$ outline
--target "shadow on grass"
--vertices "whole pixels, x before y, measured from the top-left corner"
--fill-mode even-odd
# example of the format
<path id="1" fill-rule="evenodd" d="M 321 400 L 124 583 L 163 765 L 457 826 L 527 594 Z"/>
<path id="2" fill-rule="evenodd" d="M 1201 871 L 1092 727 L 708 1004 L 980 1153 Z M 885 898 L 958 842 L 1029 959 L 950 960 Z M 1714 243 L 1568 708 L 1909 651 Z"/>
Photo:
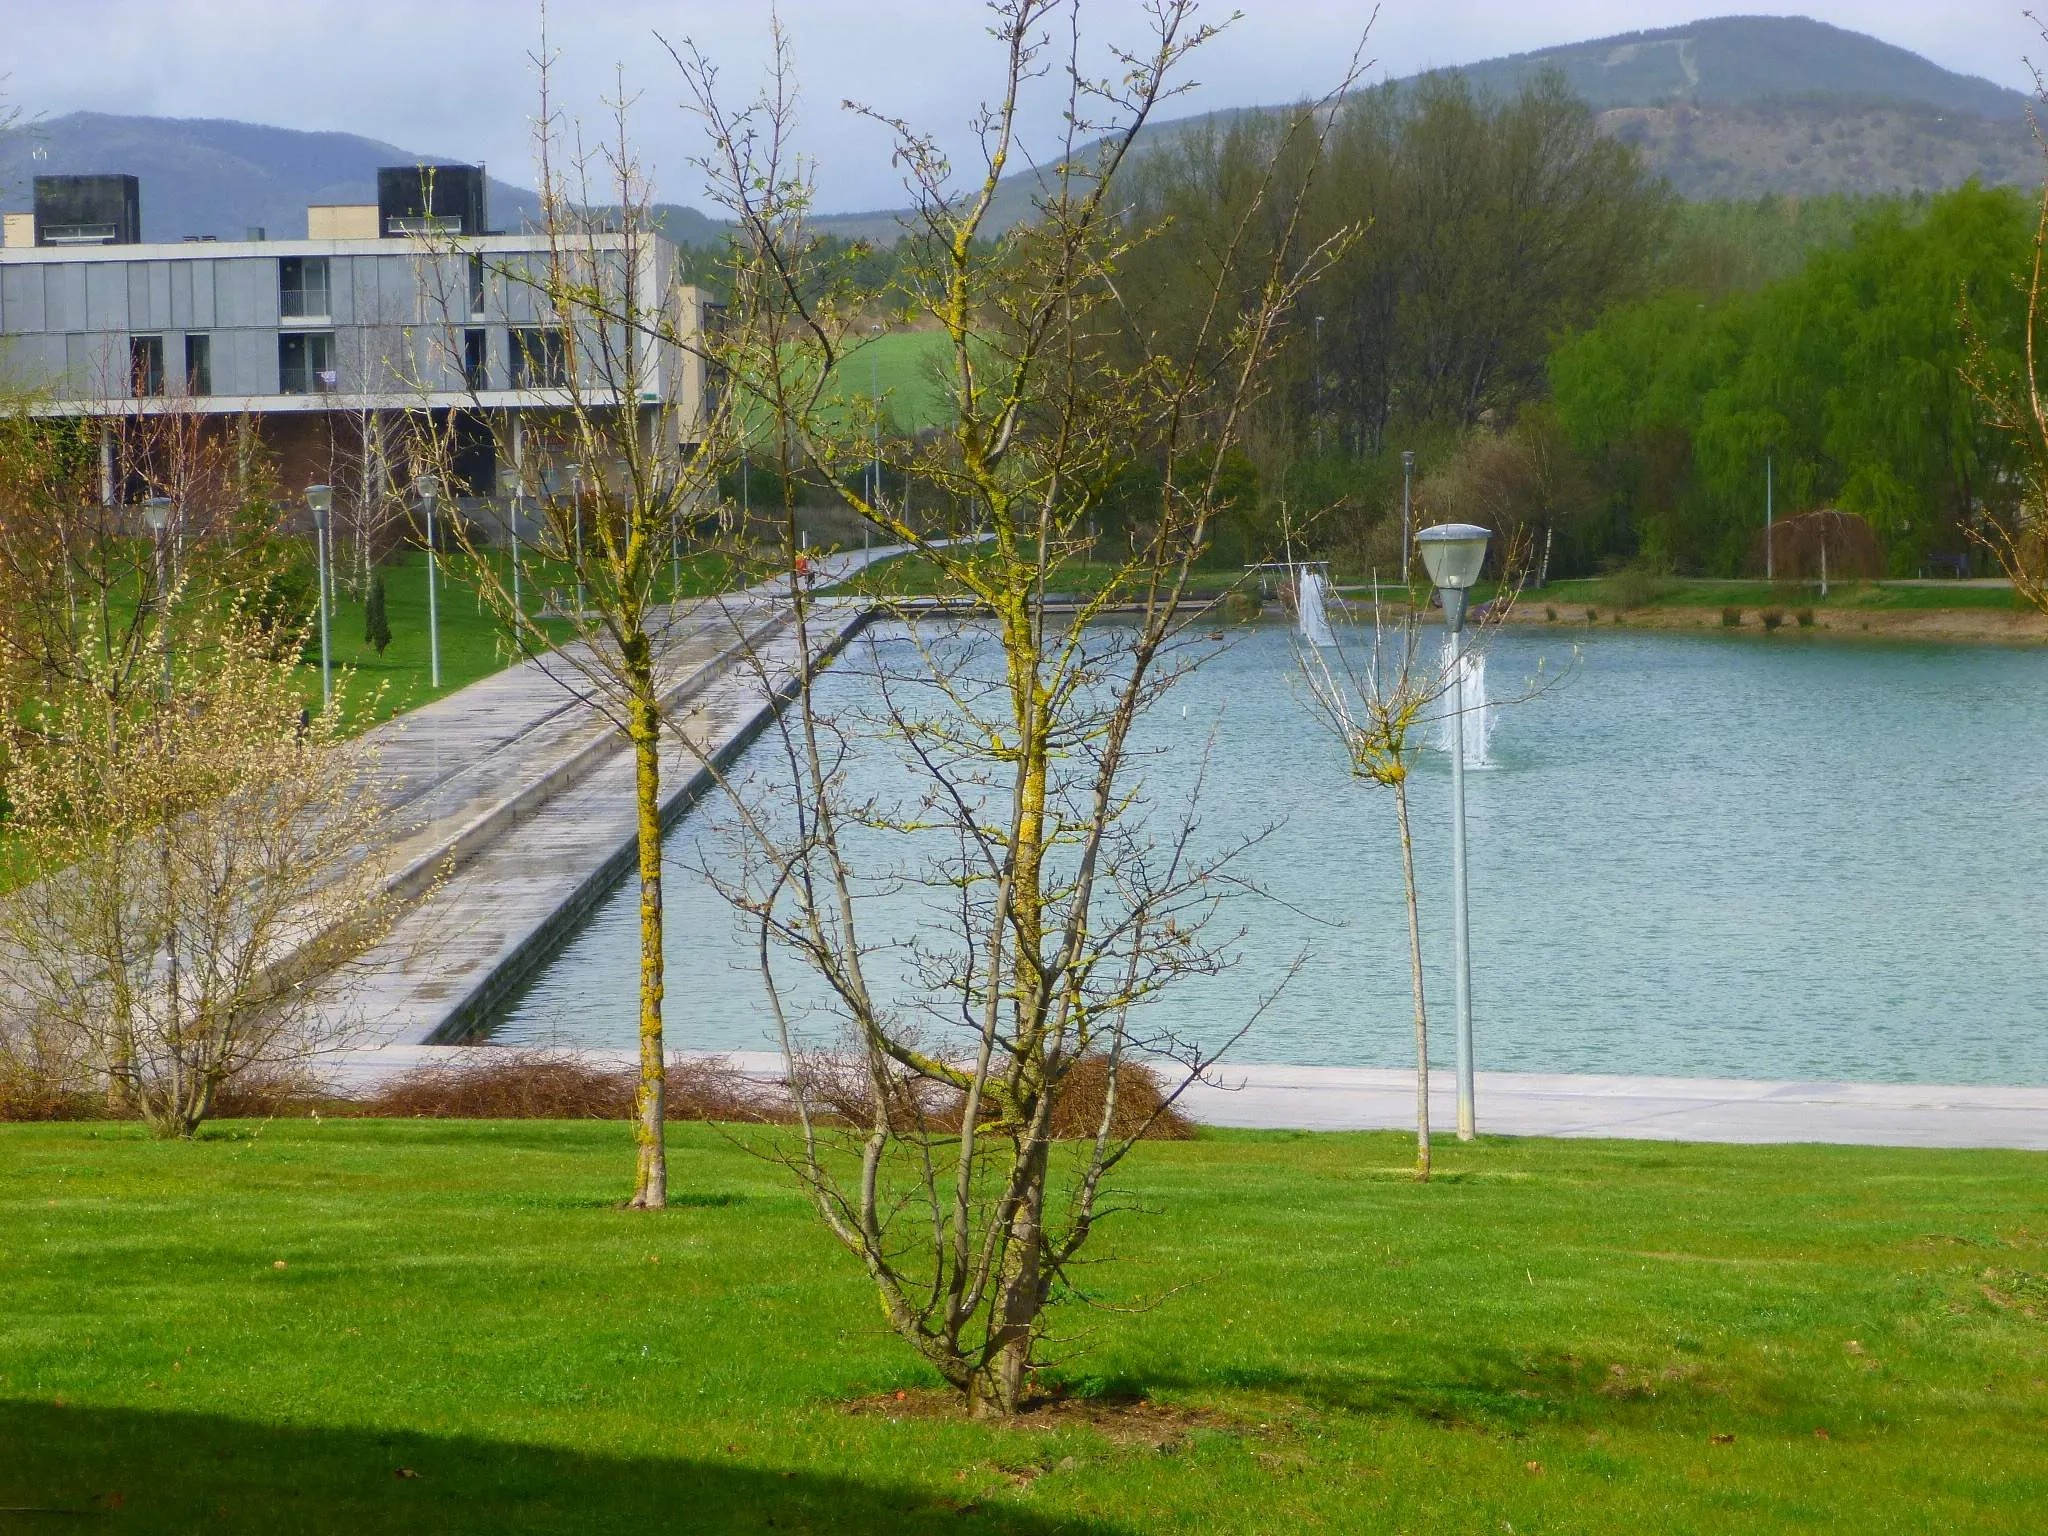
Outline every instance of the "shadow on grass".
<path id="1" fill-rule="evenodd" d="M 674 1458 L 615 1458 L 531 1445 L 370 1430 L 283 1427 L 211 1416 L 0 1402 L 0 1532 L 72 1531 L 325 1533 L 702 1531 L 875 1533 L 961 1531 L 1033 1536 L 1123 1536 L 1121 1527 L 1067 1517 L 1056 1518 L 900 1482 L 778 1470 L 702 1458 L 717 1446 L 679 1446 Z"/>
<path id="2" fill-rule="evenodd" d="M 1274 1395 L 1318 1409 L 1372 1418 L 1403 1418 L 1445 1426 L 1466 1425 L 1496 1432 L 1522 1432 L 1547 1424 L 1621 1426 L 1652 1415 L 1660 1420 L 1725 1419 L 1735 1406 L 1709 1360 L 1679 1357 L 1652 1364 L 1630 1359 L 1586 1358 L 1549 1352 L 1525 1356 L 1491 1350 L 1380 1371 L 1358 1368 L 1303 1371 L 1278 1365 L 1225 1368 L 1193 1375 L 1147 1374 L 1143 1389 L 1196 1393 L 1221 1389 Z M 1750 1382 L 1742 1397 L 1753 1408 L 1757 1385 Z"/>

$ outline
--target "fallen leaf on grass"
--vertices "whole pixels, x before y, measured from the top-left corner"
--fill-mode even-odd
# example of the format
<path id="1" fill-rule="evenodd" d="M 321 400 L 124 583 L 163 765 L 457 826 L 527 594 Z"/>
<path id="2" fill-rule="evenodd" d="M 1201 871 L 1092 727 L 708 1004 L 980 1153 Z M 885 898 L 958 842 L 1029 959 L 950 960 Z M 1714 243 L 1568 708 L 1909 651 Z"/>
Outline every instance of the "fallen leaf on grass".
<path id="1" fill-rule="evenodd" d="M 403 1480 L 418 1479 L 421 1475 L 409 1467 L 396 1469 L 393 1473 L 393 1478 Z"/>
<path id="2" fill-rule="evenodd" d="M 1831 1439 L 1829 1431 L 1824 1428 L 1817 1427 L 1814 1432 L 1815 1437 L 1820 1440 L 1827 1441 Z"/>
<path id="3" fill-rule="evenodd" d="M 287 1261 L 280 1259 L 273 1262 L 272 1269 L 279 1271 L 287 1269 Z"/>
<path id="4" fill-rule="evenodd" d="M 1540 1461 L 1533 1460 L 1526 1462 L 1526 1471 L 1533 1475 L 1542 1476 L 1544 1470 Z"/>
<path id="5" fill-rule="evenodd" d="M 1719 1445 L 1733 1444 L 1736 1439 L 1735 1433 L 1713 1433 L 1710 1438 L 1712 1444 Z"/>

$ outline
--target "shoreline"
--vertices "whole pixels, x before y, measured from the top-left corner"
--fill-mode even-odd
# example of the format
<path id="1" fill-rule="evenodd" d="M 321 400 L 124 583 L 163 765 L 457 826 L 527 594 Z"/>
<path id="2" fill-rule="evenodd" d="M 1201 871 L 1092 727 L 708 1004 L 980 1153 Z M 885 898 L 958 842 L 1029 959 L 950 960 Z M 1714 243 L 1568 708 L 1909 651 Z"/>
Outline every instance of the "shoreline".
<path id="1" fill-rule="evenodd" d="M 1615 611 L 1579 601 L 1546 602 L 1540 593 L 1524 593 L 1503 621 L 1514 626 L 1564 630 L 1625 629 L 1691 633 L 1743 634 L 1781 639 L 1813 638 L 1928 641 L 2033 646 L 2048 643 L 2048 616 L 2032 609 L 2004 611 L 1990 608 L 1811 608 L 1814 624 L 1802 627 L 1796 620 L 1797 607 L 1773 604 L 1740 609 L 1741 623 L 1725 624 L 1721 607 L 1663 606 Z M 1774 632 L 1766 627 L 1761 616 L 1770 609 L 1783 613 L 1783 622 Z M 1584 617 L 1589 608 L 1598 616 L 1590 622 Z"/>

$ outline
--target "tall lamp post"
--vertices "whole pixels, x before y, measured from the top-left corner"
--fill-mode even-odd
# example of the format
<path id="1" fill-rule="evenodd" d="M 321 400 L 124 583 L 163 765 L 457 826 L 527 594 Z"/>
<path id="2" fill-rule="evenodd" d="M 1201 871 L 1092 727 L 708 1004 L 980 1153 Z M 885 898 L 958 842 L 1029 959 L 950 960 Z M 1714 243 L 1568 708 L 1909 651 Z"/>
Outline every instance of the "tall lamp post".
<path id="1" fill-rule="evenodd" d="M 314 524 L 319 578 L 319 612 L 323 713 L 331 708 L 330 612 L 328 579 L 329 565 L 327 534 L 332 506 L 333 494 L 330 484 L 316 484 L 307 487 L 304 493 L 305 502 Z"/>
<path id="2" fill-rule="evenodd" d="M 438 478 L 430 473 L 417 477 L 416 487 L 424 508 L 426 529 L 428 562 L 428 605 L 430 649 L 430 686 L 438 691 L 441 684 L 440 661 L 438 640 L 437 573 L 437 545 L 435 515 L 435 504 L 440 487 Z"/>
<path id="3" fill-rule="evenodd" d="M 1458 1138 L 1470 1141 L 1476 1133 L 1474 1093 L 1464 769 L 1465 743 L 1465 673 L 1463 639 L 1470 589 L 1480 574 L 1490 535 L 1488 529 L 1468 524 L 1445 524 L 1422 529 L 1416 536 L 1427 573 L 1439 594 L 1450 639 L 1450 673 L 1454 695 L 1452 768 L 1453 776 L 1453 919 L 1455 934 L 1455 990 L 1457 1037 Z"/>
<path id="4" fill-rule="evenodd" d="M 1773 455 L 1767 451 L 1766 471 L 1766 581 L 1774 581 L 1774 468 Z"/>
<path id="5" fill-rule="evenodd" d="M 1314 332 L 1313 383 L 1316 451 L 1320 454 L 1323 448 L 1323 377 L 1321 363 L 1321 340 L 1325 317 L 1319 313 L 1313 320 Z"/>
<path id="6" fill-rule="evenodd" d="M 874 324 L 870 326 L 871 344 L 871 394 L 874 411 L 870 507 L 879 506 L 882 491 L 881 468 L 881 436 L 878 340 L 882 331 L 882 325 Z"/>
<path id="7" fill-rule="evenodd" d="M 576 579 L 577 623 L 581 624 L 587 605 L 583 564 L 583 531 L 582 506 L 584 482 L 582 464 L 572 463 L 567 466 L 571 492 L 574 523 L 574 566 Z"/>
<path id="8" fill-rule="evenodd" d="M 1402 513 L 1401 559 L 1402 565 L 1402 583 L 1405 589 L 1410 577 L 1414 552 L 1412 522 L 1412 479 L 1416 457 L 1413 450 L 1406 450 L 1401 454 L 1404 479 Z"/>
<path id="9" fill-rule="evenodd" d="M 152 497 L 145 500 L 143 516 L 154 543 L 155 591 L 160 648 L 162 655 L 162 693 L 165 700 L 169 700 L 172 684 L 172 666 L 169 636 L 168 592 L 169 578 L 165 533 L 174 506 L 170 497 Z"/>
<path id="10" fill-rule="evenodd" d="M 524 615 L 521 589 L 521 556 L 520 527 L 525 491 L 523 481 L 514 485 L 509 508 L 511 544 L 511 555 L 515 617 L 515 638 Z"/>

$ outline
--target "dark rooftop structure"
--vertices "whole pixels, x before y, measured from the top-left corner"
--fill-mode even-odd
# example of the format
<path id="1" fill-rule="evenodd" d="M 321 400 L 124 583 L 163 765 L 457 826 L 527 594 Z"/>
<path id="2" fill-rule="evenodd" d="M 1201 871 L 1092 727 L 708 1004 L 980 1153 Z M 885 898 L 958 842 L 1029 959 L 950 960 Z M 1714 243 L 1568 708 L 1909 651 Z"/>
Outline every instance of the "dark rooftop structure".
<path id="1" fill-rule="evenodd" d="M 431 232 L 476 235 L 487 233 L 485 171 L 469 164 L 380 168 L 377 174 L 379 234 L 386 238 Z"/>
<path id="2" fill-rule="evenodd" d="M 126 245 L 139 243 L 141 226 L 138 177 L 122 174 L 36 176 L 33 186 L 36 245 L 43 246 L 86 245 Z"/>

